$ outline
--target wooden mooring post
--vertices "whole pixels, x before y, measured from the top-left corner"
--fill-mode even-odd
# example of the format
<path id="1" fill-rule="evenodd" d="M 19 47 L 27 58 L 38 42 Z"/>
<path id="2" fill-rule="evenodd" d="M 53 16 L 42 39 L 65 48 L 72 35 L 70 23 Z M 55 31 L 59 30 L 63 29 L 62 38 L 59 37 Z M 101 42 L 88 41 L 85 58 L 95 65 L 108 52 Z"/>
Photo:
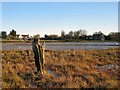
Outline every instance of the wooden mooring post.
<path id="1" fill-rule="evenodd" d="M 37 72 L 39 75 L 39 71 L 42 75 L 44 73 L 44 69 L 45 59 L 45 52 L 44 54 L 45 50 L 45 42 L 41 43 L 40 42 L 38 38 L 34 38 L 32 43 L 32 47 L 34 54 L 35 63 L 37 68 Z"/>

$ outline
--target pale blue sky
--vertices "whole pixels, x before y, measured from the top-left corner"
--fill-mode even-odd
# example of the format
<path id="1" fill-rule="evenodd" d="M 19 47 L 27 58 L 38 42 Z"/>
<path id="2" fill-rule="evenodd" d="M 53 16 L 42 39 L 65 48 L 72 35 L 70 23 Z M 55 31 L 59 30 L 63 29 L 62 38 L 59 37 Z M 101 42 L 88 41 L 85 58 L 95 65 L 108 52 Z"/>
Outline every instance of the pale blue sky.
<path id="1" fill-rule="evenodd" d="M 32 35 L 39 34 L 42 36 L 44 36 L 44 34 L 56 34 L 60 35 L 61 34 L 61 30 L 63 30 L 67 33 L 72 30 L 73 31 L 79 30 L 80 29 L 84 29 L 89 33 L 87 34 L 92 34 L 97 31 L 101 31 L 105 34 L 107 34 L 111 32 L 117 32 L 118 30 L 118 3 L 116 2 L 55 2 L 15 2 L 3 2 L 2 5 L 2 25 L 3 25 L 2 29 L 6 31 L 7 31 L 8 34 L 11 29 L 15 29 L 16 30 L 18 34 L 28 34 Z"/>

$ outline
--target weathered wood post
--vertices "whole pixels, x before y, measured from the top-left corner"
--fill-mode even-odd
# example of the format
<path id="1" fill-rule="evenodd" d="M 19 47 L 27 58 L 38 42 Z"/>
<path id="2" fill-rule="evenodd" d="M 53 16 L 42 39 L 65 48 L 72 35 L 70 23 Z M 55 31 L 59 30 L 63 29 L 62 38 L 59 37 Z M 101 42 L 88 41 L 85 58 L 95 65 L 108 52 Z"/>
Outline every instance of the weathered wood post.
<path id="1" fill-rule="evenodd" d="M 38 38 L 34 38 L 32 42 L 32 47 L 34 54 L 35 64 L 37 68 L 37 74 L 39 74 L 39 71 L 42 75 L 44 73 L 44 69 L 43 71 L 45 62 L 44 53 L 45 47 L 45 43 L 41 44 L 40 43 L 39 39 Z"/>
<path id="2" fill-rule="evenodd" d="M 41 63 L 40 61 L 42 74 L 44 73 L 44 69 L 45 59 L 45 52 L 44 54 L 45 48 L 45 42 L 41 43 L 43 44 L 40 44 L 39 48 Z"/>

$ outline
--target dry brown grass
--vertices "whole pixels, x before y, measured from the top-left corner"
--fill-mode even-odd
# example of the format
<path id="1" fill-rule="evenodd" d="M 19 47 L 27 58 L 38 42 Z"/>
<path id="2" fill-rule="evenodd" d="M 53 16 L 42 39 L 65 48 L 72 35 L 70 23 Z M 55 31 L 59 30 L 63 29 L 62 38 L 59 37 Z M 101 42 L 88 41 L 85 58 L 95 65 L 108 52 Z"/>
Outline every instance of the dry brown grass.
<path id="1" fill-rule="evenodd" d="M 12 50 L 4 51 L 0 52 L 0 53 L 2 56 L 3 77 L 3 88 L 13 88 L 17 87 L 21 88 L 36 87 L 47 88 L 45 87 L 54 88 L 83 88 L 81 87 L 88 88 L 119 88 L 120 73 L 119 69 L 120 63 L 119 65 L 120 59 L 119 55 L 120 53 L 120 49 L 118 48 L 114 48 L 116 49 L 100 50 L 70 50 L 62 51 L 46 50 L 45 53 L 46 64 L 45 65 L 45 73 L 41 78 L 40 74 L 39 76 L 35 76 L 34 71 L 35 73 L 36 69 L 33 56 L 33 52 L 30 50 Z M 104 65 L 118 65 L 115 67 L 113 67 L 105 69 L 101 69 L 102 66 L 106 66 Z"/>

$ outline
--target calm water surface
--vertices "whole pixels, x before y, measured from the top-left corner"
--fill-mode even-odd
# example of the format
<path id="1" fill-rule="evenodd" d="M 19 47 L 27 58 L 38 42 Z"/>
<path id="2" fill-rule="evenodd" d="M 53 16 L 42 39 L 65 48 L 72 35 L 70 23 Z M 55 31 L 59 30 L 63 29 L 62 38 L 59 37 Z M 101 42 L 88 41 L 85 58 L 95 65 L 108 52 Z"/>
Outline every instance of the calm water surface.
<path id="1" fill-rule="evenodd" d="M 118 43 L 116 42 L 50 42 L 52 43 L 48 42 L 44 44 L 46 45 L 45 46 L 47 50 L 63 50 L 78 49 L 76 50 L 81 49 L 107 49 L 111 48 L 118 47 Z M 12 50 L 21 49 L 26 50 L 30 49 L 31 51 L 32 47 L 31 43 L 2 43 L 2 50 Z"/>

